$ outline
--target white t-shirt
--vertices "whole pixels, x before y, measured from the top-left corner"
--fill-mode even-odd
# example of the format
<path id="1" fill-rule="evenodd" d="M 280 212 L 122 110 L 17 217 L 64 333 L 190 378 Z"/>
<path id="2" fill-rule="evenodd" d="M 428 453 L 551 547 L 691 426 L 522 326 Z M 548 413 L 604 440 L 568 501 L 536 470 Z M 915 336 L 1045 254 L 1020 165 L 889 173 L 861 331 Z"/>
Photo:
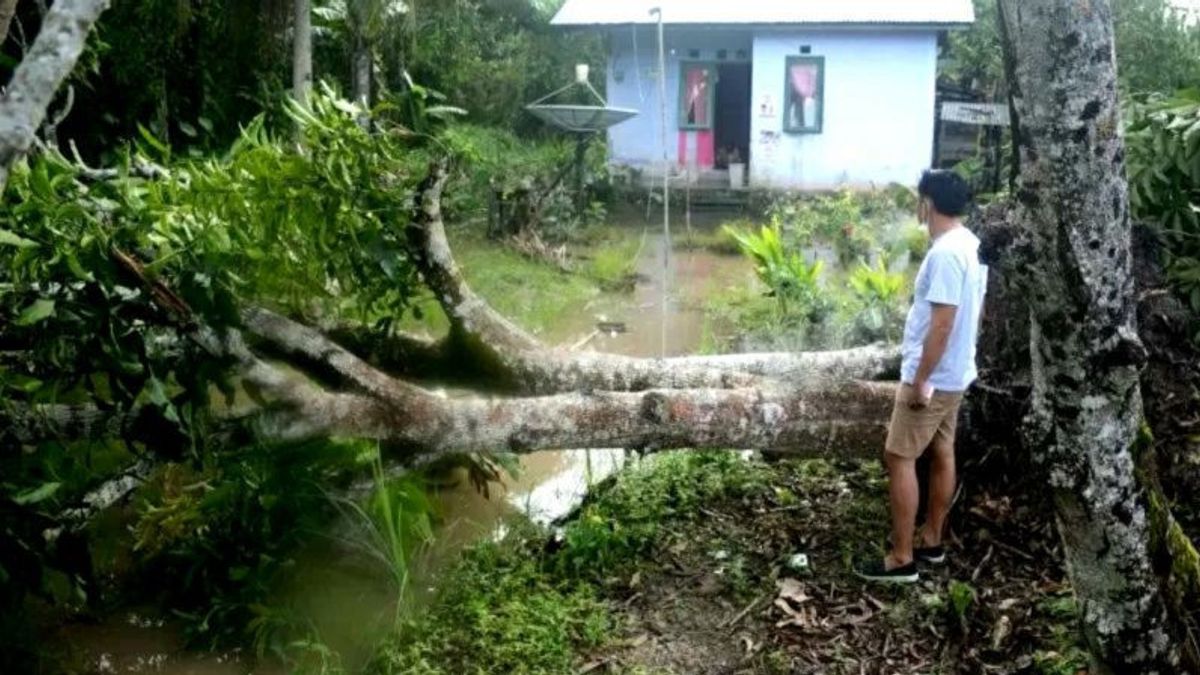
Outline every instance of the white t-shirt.
<path id="1" fill-rule="evenodd" d="M 988 267 L 980 263 L 978 255 L 980 240 L 965 227 L 958 227 L 943 234 L 934 241 L 917 274 L 913 304 L 907 316 L 902 345 L 902 381 L 911 384 L 915 378 L 931 321 L 932 303 L 957 306 L 954 324 L 947 343 L 946 351 L 929 378 L 929 384 L 938 391 L 964 392 L 977 377 L 975 354 L 980 316 L 987 284 Z"/>

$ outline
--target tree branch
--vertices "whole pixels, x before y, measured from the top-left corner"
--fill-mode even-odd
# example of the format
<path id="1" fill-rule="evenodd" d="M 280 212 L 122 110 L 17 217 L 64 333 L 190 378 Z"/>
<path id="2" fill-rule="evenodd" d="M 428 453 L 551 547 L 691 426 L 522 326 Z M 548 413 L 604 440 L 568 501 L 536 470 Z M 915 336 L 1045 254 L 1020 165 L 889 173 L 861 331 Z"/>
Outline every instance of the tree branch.
<path id="1" fill-rule="evenodd" d="M 11 23 L 16 13 L 16 6 L 20 0 L 0 0 L 0 47 L 6 41 Z"/>
<path id="2" fill-rule="evenodd" d="M 57 0 L 44 17 L 42 27 L 29 52 L 17 67 L 5 93 L 0 99 L 0 194 L 5 187 L 13 163 L 27 152 L 34 142 L 36 132 L 42 123 L 58 89 L 72 70 L 84 48 L 89 32 L 100 15 L 109 6 L 109 0 Z"/>
<path id="3" fill-rule="evenodd" d="M 875 379 L 899 372 L 899 348 L 877 346 L 829 353 L 763 354 L 665 359 L 648 359 L 596 353 L 583 353 L 547 347 L 494 310 L 470 288 L 454 260 L 442 219 L 440 201 L 448 173 L 444 160 L 433 163 L 429 175 L 418 191 L 416 212 L 406 232 L 416 265 L 452 323 L 452 339 L 499 372 L 509 375 L 518 390 L 543 394 L 576 391 L 640 391 L 657 388 L 731 388 L 756 386 L 769 377 L 798 381 L 818 379 Z"/>

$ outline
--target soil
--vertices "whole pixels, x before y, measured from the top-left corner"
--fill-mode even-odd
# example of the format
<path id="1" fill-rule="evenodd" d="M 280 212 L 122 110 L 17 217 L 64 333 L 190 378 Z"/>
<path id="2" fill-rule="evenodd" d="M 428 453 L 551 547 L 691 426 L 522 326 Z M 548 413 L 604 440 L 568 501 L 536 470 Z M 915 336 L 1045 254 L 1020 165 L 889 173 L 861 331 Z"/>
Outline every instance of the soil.
<path id="1" fill-rule="evenodd" d="M 801 463 L 772 464 L 771 487 L 757 497 L 709 505 L 698 518 L 679 524 L 659 547 L 660 555 L 628 579 L 614 580 L 608 591 L 626 628 L 621 645 L 593 657 L 583 671 L 716 674 L 759 673 L 899 674 L 904 673 L 1074 673 L 1079 652 L 1073 644 L 1075 611 L 1051 524 L 1034 516 L 1047 511 L 1016 497 L 977 494 L 957 506 L 946 566 L 922 568 L 920 583 L 908 586 L 880 586 L 861 581 L 852 574 L 852 563 L 882 554 L 886 527 L 885 483 L 878 463 L 845 464 L 830 474 L 810 475 Z M 789 569 L 788 561 L 796 552 L 808 555 L 808 571 Z"/>

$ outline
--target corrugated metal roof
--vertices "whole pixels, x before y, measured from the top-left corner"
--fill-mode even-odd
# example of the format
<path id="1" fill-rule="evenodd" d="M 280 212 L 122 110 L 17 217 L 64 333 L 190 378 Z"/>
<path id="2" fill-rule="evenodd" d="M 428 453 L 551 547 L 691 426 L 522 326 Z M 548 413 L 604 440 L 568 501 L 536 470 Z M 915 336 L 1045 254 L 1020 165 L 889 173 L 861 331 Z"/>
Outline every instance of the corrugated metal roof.
<path id="1" fill-rule="evenodd" d="M 971 0 L 567 0 L 551 22 L 555 25 L 568 26 L 647 24 L 658 20 L 649 13 L 653 7 L 661 7 L 664 22 L 671 25 L 726 24 L 836 24 L 859 25 L 883 24 L 942 25 L 962 25 L 974 22 L 974 13 Z"/>

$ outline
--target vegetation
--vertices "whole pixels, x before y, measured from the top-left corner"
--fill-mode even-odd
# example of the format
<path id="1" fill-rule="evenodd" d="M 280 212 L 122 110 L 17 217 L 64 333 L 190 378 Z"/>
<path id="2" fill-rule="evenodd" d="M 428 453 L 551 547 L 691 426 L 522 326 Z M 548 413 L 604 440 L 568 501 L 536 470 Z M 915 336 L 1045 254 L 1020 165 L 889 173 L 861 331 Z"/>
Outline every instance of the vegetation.
<path id="1" fill-rule="evenodd" d="M 762 302 L 751 289 L 731 289 L 711 300 L 709 310 L 722 323 L 731 325 L 742 345 L 760 349 L 809 347 L 838 348 L 897 338 L 903 323 L 903 291 L 928 245 L 928 234 L 911 220 L 915 209 L 911 191 L 897 186 L 874 192 L 843 191 L 831 194 L 779 198 L 768 209 L 769 224 L 756 233 L 736 222 L 723 228 L 721 240 L 731 240 L 752 260 L 767 297 L 775 299 L 775 310 Z"/>
<path id="2" fill-rule="evenodd" d="M 1187 89 L 1170 96 L 1153 96 L 1127 105 L 1127 152 L 1130 187 L 1130 206 L 1135 216 L 1158 224 L 1167 246 L 1170 275 L 1196 312 L 1200 313 L 1200 222 L 1195 204 L 1200 201 L 1200 171 L 1195 160 L 1200 156 L 1200 91 Z"/>

